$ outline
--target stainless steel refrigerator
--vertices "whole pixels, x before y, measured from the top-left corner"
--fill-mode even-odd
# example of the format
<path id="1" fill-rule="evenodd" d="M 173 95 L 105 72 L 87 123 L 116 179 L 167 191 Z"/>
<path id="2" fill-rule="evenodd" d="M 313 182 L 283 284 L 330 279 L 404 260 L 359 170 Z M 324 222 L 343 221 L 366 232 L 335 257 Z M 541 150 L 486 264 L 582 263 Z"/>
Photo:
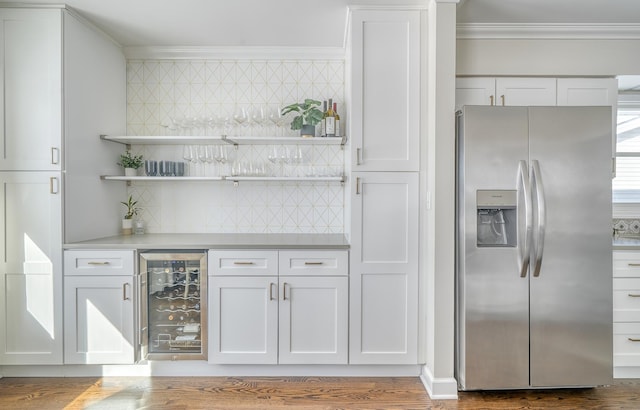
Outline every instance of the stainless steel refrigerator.
<path id="1" fill-rule="evenodd" d="M 460 390 L 479 390 L 595 386 L 610 383 L 612 379 L 612 245 L 611 234 L 612 116 L 610 107 L 520 107 L 464 106 L 457 119 L 456 324 L 456 375 Z"/>

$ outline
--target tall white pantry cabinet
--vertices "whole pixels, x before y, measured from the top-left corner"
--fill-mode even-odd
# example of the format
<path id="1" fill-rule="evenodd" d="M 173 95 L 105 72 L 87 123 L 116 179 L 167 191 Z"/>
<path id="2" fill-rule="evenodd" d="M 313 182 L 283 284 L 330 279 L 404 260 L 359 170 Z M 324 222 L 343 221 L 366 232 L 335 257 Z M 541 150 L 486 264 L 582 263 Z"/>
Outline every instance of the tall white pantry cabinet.
<path id="1" fill-rule="evenodd" d="M 377 10 L 357 9 L 352 12 L 350 28 L 351 105 L 349 134 L 352 142 L 351 203 L 350 316 L 349 360 L 351 364 L 418 364 L 418 239 L 420 100 L 420 10 Z"/>
<path id="2" fill-rule="evenodd" d="M 117 226 L 110 228 L 95 219 L 89 209 L 99 214 L 108 213 L 107 197 L 124 197 L 124 193 L 109 188 L 101 189 L 98 176 L 108 168 L 116 153 L 84 141 L 98 142 L 98 132 L 124 131 L 125 111 L 125 71 L 124 58 L 118 47 L 63 7 L 0 8 L 0 76 L 0 140 L 0 216 L 0 253 L 0 365 L 63 364 L 63 306 L 62 245 L 64 239 L 78 240 L 117 233 Z M 65 213 L 73 216 L 73 226 L 64 217 Z"/>

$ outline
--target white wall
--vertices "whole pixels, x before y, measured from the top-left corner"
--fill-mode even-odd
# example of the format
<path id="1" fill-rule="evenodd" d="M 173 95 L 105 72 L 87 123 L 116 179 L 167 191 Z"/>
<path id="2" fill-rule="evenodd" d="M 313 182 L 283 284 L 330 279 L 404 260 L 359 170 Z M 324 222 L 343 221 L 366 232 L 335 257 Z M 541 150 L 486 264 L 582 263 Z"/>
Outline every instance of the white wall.
<path id="1" fill-rule="evenodd" d="M 507 76 L 511 75 L 526 76 L 612 76 L 626 74 L 640 74 L 640 39 L 508 39 L 487 38 L 483 39 L 457 39 L 457 48 L 456 75 L 484 75 Z"/>

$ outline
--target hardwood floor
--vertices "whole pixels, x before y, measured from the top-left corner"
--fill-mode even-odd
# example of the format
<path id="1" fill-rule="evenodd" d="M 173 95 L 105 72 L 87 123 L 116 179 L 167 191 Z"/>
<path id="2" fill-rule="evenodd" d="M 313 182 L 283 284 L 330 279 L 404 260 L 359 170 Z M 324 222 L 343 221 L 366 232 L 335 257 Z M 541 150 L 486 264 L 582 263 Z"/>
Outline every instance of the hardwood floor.
<path id="1" fill-rule="evenodd" d="M 309 378 L 305 377 L 271 378 L 173 377 L 133 378 L 111 377 L 103 378 L 0 378 L 0 409 L 152 409 L 156 410 L 171 409 L 371 409 L 620 409 L 640 409 L 640 380 L 619 380 L 612 386 L 590 389 L 545 390 L 502 392 L 461 392 L 458 400 L 430 400 L 418 378 Z"/>

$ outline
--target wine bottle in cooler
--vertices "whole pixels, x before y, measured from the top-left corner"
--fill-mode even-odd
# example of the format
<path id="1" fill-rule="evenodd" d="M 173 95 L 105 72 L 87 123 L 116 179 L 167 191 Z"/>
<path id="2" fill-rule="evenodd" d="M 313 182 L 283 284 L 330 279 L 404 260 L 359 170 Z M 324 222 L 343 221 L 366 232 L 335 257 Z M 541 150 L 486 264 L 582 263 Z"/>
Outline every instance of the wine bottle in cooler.
<path id="1" fill-rule="evenodd" d="M 323 117 L 320 124 L 321 124 L 321 130 L 320 135 L 321 137 L 325 137 L 326 135 L 326 126 L 327 106 L 327 102 L 328 101 L 324 100 L 323 105 Z"/>
<path id="2" fill-rule="evenodd" d="M 337 110 L 337 103 L 334 102 L 333 105 L 333 109 L 335 120 L 335 135 L 336 137 L 340 137 L 341 136 L 340 127 L 340 117 Z"/>
<path id="3" fill-rule="evenodd" d="M 326 114 L 325 123 L 326 137 L 335 137 L 335 114 L 333 110 L 333 104 L 332 99 L 329 99 L 329 103 L 328 108 Z"/>

